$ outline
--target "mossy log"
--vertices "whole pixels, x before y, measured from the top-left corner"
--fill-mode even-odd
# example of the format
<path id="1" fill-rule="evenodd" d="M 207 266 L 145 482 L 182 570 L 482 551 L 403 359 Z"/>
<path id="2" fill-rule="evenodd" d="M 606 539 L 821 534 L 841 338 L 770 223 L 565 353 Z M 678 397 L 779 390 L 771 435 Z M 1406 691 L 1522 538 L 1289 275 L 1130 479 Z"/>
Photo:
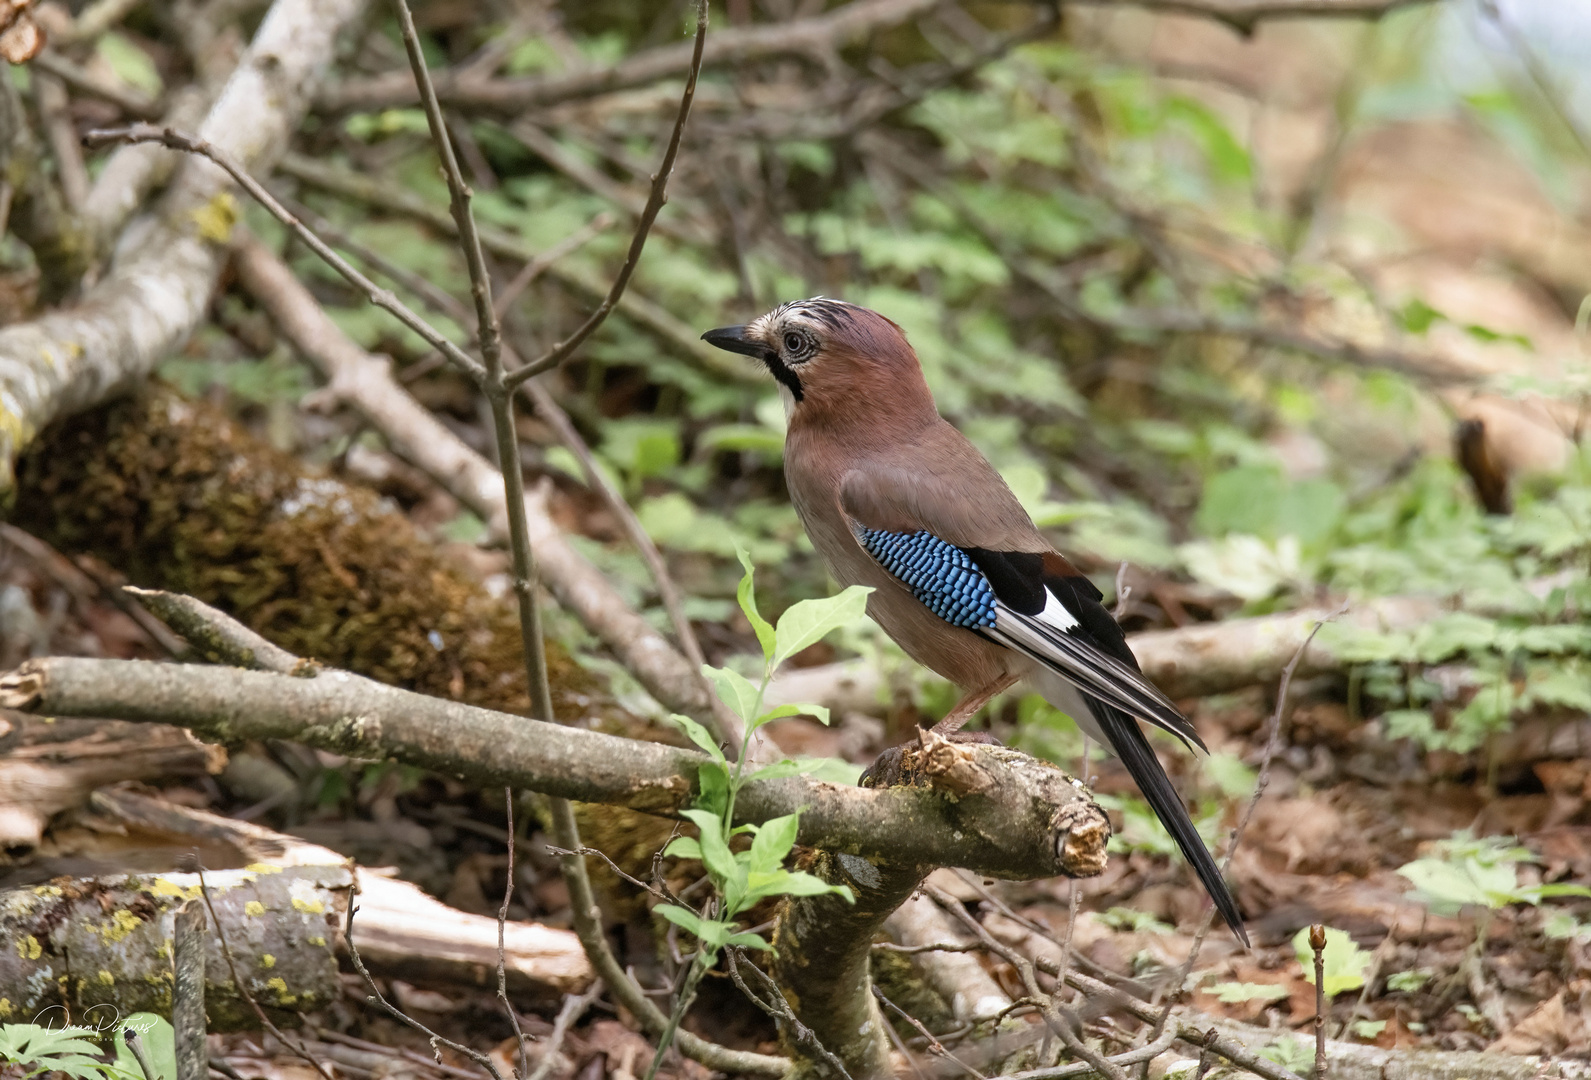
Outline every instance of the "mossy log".
<path id="1" fill-rule="evenodd" d="M 530 707 L 513 609 L 453 565 L 392 504 L 371 491 L 341 482 L 255 439 L 216 408 L 155 385 L 123 400 L 75 416 L 46 430 L 20 459 L 13 521 L 68 553 L 89 552 L 125 574 L 134 584 L 185 593 L 223 610 L 291 653 L 422 693 L 521 714 Z M 606 709 L 603 688 L 553 642 L 546 651 L 556 710 L 565 718 L 603 715 L 625 727 L 634 721 L 615 707 Z"/>
<path id="2" fill-rule="evenodd" d="M 0 985 L 0 1022 L 48 1022 L 52 1009 L 62 1022 L 110 1007 L 123 1016 L 144 1010 L 170 1016 L 174 981 L 172 962 L 173 918 L 186 903 L 202 903 L 199 875 L 173 872 L 72 879 L 0 893 Z M 351 886 L 351 872 L 340 866 L 281 867 L 260 863 L 245 869 L 208 872 L 204 879 L 238 974 L 253 998 L 277 1024 L 330 1004 L 339 995 L 338 968 L 334 946 Z M 219 937 L 210 935 L 206 958 L 206 1006 L 212 1031 L 256 1027 L 258 1019 L 236 989 Z"/>

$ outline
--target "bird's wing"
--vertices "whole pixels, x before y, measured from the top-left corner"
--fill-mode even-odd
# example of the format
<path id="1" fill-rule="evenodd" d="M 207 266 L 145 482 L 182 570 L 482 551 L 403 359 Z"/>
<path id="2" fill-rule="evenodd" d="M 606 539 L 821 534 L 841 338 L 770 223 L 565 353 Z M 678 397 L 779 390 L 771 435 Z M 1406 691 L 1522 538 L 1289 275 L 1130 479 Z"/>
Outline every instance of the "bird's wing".
<path id="1" fill-rule="evenodd" d="M 1025 530 L 1006 521 L 998 499 L 989 515 L 979 516 L 983 498 L 996 493 L 985 488 L 961 497 L 933 475 L 911 477 L 908 482 L 876 470 L 847 472 L 840 481 L 840 502 L 862 547 L 938 617 L 1011 648 L 1061 675 L 1085 693 L 1171 732 L 1190 746 L 1206 749 L 1194 728 L 1163 693 L 1143 676 L 1119 626 L 1102 605 L 1100 591 L 1045 541 L 1017 505 Z M 1011 494 L 994 475 L 1006 497 Z"/>
<path id="2" fill-rule="evenodd" d="M 1248 939 L 1235 901 L 1135 717 L 1167 730 L 1191 747 L 1207 749 L 1194 728 L 1170 700 L 1142 674 L 1118 624 L 1102 605 L 1099 589 L 1045 542 L 1018 505 L 1026 531 L 997 516 L 980 520 L 981 490 L 965 497 L 931 474 L 902 482 L 898 473 L 856 470 L 840 478 L 840 502 L 861 547 L 937 617 L 1022 653 L 1083 692 L 1094 729 L 1122 762 L 1187 859 L 1233 932 L 1247 945 Z M 1000 539 L 1041 550 L 1014 550 L 993 546 Z"/>

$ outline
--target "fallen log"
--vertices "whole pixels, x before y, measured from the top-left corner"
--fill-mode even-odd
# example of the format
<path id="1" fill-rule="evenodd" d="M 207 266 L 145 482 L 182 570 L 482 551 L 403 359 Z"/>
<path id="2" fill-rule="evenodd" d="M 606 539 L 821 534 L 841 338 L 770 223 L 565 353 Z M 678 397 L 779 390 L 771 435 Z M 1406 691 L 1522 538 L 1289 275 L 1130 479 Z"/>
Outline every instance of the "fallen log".
<path id="1" fill-rule="evenodd" d="M 374 974 L 443 984 L 496 987 L 498 921 L 454 910 L 385 871 L 359 870 L 334 851 L 271 830 L 120 790 L 95 794 L 91 806 L 103 824 L 128 830 L 140 843 L 171 854 L 196 849 L 212 867 L 203 874 L 222 932 L 208 941 L 206 998 L 213 1031 L 255 1027 L 258 1019 L 232 984 L 221 937 L 251 994 L 277 1024 L 323 1007 L 338 994 L 338 957 L 348 955 L 342 924 L 351 892 L 358 888 L 353 944 Z M 31 1022 L 48 1009 L 63 1008 L 75 1017 L 141 1011 L 170 1012 L 171 974 L 170 944 L 173 914 L 186 902 L 203 902 L 199 873 L 165 871 L 55 878 L 47 883 L 0 891 L 0 935 L 17 947 L 0 951 L 0 1022 Z M 546 1004 L 589 987 L 593 973 L 575 934 L 530 922 L 510 922 L 503 924 L 503 960 L 509 993 L 528 1006 Z"/>

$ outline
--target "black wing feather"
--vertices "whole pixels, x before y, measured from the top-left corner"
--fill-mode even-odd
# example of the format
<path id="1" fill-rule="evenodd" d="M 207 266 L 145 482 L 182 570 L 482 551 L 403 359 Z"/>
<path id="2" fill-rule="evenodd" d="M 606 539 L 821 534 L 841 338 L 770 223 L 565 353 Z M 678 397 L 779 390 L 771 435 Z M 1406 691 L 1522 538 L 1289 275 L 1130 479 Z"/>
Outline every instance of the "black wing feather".
<path id="1" fill-rule="evenodd" d="M 1183 803 L 1135 719 L 1109 704 L 1089 696 L 1087 701 L 1096 720 L 1147 801 L 1187 859 L 1226 923 L 1246 947 L 1250 944 L 1238 907 L 1216 863 L 1194 826 Z"/>

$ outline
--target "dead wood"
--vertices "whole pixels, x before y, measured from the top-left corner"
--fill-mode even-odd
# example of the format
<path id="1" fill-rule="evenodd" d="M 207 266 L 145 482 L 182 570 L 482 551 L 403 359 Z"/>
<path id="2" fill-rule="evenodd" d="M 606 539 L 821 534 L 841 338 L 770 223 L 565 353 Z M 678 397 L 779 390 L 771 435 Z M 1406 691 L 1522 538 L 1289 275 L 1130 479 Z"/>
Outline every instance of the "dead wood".
<path id="1" fill-rule="evenodd" d="M 96 794 L 92 807 L 100 829 L 122 829 L 128 850 L 163 853 L 172 862 L 183 849 L 200 851 L 206 880 L 239 972 L 250 972 L 248 987 L 275 1022 L 324 1007 L 337 993 L 337 955 L 347 951 L 340 934 L 349 891 L 359 886 L 353 943 L 378 975 L 476 987 L 496 980 L 497 920 L 460 912 L 427 896 L 415 885 L 376 872 L 355 870 L 338 853 L 282 833 L 126 792 Z M 97 1005 L 112 1005 L 122 1015 L 141 1010 L 170 1010 L 171 981 L 169 943 L 174 910 L 198 895 L 198 875 L 165 871 L 56 878 L 49 882 L 0 892 L 0 932 L 21 945 L 0 958 L 0 997 L 13 1009 L 0 1020 L 25 1021 L 51 1005 L 63 1005 L 76 1017 Z M 574 934 L 529 922 L 508 922 L 504 928 L 504 959 L 509 991 L 525 1004 L 543 1004 L 590 985 L 592 971 Z M 206 959 L 207 997 L 213 1029 L 253 1028 L 258 1020 L 233 989 L 218 940 L 212 938 Z"/>
<path id="2" fill-rule="evenodd" d="M 95 788 L 124 781 L 173 780 L 216 773 L 224 767 L 228 757 L 222 748 L 202 743 L 184 729 L 160 725 L 141 725 L 110 721 L 51 720 L 0 710 L 0 841 L 5 863 L 28 859 L 37 849 L 50 819 L 61 812 L 84 804 Z"/>

